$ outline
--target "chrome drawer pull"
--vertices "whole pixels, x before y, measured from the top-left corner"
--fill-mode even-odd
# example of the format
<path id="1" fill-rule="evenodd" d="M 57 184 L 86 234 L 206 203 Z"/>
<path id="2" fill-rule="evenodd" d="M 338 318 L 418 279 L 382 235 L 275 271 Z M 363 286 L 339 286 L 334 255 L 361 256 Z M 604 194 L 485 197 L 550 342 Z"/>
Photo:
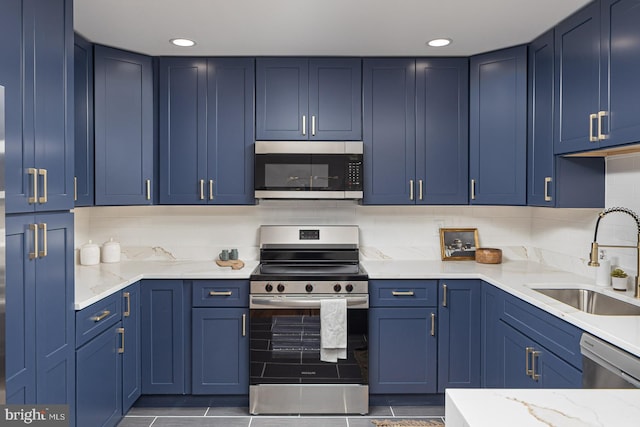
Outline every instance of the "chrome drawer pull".
<path id="1" fill-rule="evenodd" d="M 209 296 L 232 296 L 232 291 L 210 291 L 209 294 Z"/>
<path id="2" fill-rule="evenodd" d="M 392 291 L 392 295 L 395 296 L 414 296 L 414 291 Z"/>

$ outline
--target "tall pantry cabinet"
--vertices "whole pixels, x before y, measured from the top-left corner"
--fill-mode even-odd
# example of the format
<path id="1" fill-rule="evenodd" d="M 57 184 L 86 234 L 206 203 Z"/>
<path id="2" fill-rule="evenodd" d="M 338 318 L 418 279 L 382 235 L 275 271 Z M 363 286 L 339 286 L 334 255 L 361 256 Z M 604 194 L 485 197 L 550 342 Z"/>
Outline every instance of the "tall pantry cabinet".
<path id="1" fill-rule="evenodd" d="M 6 252 L 7 265 L 6 312 L 6 380 L 7 404 L 69 404 L 72 415 L 75 394 L 73 260 L 73 171 L 73 34 L 72 0 L 3 0 L 0 4 L 0 84 L 5 87 L 6 99 Z"/>

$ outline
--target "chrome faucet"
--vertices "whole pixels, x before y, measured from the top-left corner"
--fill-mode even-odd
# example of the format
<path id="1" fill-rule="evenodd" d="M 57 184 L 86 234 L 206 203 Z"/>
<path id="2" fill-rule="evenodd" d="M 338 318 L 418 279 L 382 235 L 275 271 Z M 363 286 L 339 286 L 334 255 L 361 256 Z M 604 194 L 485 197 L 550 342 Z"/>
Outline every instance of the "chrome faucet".
<path id="1" fill-rule="evenodd" d="M 625 248 L 636 248 L 636 257 L 637 261 L 636 266 L 636 274 L 634 282 L 634 294 L 635 298 L 640 298 L 640 219 L 637 214 L 629 209 L 621 207 L 613 207 L 600 212 L 596 223 L 594 237 L 591 247 L 589 266 L 596 267 L 600 265 L 598 261 L 598 247 Z M 597 236 L 599 224 L 601 219 L 608 214 L 614 212 L 618 212 L 628 214 L 635 220 L 637 227 L 637 242 L 636 246 L 622 245 L 599 245 L 597 242 Z"/>

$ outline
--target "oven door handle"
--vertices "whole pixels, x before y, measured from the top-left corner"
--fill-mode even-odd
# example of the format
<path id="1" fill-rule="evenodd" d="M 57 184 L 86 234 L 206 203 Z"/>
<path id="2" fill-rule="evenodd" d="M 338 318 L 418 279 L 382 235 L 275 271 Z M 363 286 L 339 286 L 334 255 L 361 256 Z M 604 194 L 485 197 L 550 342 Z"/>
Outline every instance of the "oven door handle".
<path id="1" fill-rule="evenodd" d="M 296 308 L 319 309 L 321 304 L 321 299 L 315 298 L 280 298 L 251 296 L 250 303 L 250 308 L 260 308 L 264 307 L 275 308 Z M 346 298 L 348 307 L 357 308 L 368 308 L 369 302 L 368 296 L 363 297 L 350 297 Z"/>

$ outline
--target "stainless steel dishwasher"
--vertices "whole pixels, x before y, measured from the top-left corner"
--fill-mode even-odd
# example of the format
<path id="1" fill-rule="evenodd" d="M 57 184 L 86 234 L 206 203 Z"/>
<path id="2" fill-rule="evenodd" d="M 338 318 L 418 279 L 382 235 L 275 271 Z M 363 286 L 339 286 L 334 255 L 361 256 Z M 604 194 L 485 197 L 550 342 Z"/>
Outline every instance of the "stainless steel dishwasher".
<path id="1" fill-rule="evenodd" d="M 640 388 L 640 357 L 631 354 L 607 342 L 583 332 L 580 343 L 581 353 L 583 356 L 583 388 L 608 389 L 626 389 Z"/>

